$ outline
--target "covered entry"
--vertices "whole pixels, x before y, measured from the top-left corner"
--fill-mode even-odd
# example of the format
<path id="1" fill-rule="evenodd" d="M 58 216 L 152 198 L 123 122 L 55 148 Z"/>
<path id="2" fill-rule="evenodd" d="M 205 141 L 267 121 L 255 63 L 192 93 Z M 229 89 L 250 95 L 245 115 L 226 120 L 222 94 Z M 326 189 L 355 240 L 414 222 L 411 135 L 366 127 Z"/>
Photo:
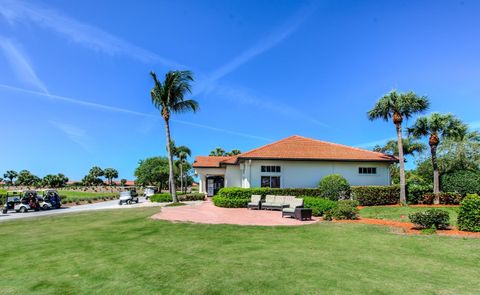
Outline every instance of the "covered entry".
<path id="1" fill-rule="evenodd" d="M 214 176 L 207 176 L 206 179 L 206 187 L 207 195 L 210 197 L 216 195 L 220 189 L 224 187 L 224 176 L 220 176 L 216 175 Z"/>

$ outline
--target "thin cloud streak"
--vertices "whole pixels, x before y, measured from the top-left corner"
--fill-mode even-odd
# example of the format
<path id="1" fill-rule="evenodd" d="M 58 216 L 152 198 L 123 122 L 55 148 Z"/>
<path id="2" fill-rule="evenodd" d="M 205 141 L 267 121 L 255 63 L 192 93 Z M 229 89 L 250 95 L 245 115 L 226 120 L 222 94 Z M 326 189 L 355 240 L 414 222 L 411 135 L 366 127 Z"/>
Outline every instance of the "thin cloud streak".
<path id="1" fill-rule="evenodd" d="M 366 148 L 373 147 L 377 145 L 382 145 L 389 141 L 395 139 L 392 137 L 388 138 L 386 138 L 378 140 L 367 142 L 355 145 L 355 147 L 362 148 Z"/>
<path id="2" fill-rule="evenodd" d="M 66 135 L 69 139 L 77 144 L 87 151 L 91 153 L 92 149 L 91 139 L 86 132 L 86 131 L 76 126 L 75 126 L 68 124 L 55 121 L 49 121 L 50 124 L 54 127 L 59 130 Z"/>
<path id="3" fill-rule="evenodd" d="M 295 13 L 291 19 L 290 19 L 283 25 L 265 38 L 262 39 L 236 57 L 224 65 L 215 70 L 209 77 L 208 82 L 213 82 L 222 78 L 257 56 L 273 48 L 283 41 L 296 31 L 315 11 L 318 5 L 313 3 L 304 6 Z"/>
<path id="4" fill-rule="evenodd" d="M 34 95 L 39 96 L 46 99 L 59 101 L 82 106 L 87 107 L 103 110 L 132 115 L 145 117 L 148 118 L 156 119 L 159 117 L 151 114 L 133 111 L 130 110 L 112 106 L 90 102 L 62 96 L 51 94 L 46 94 L 41 92 L 29 90 L 11 86 L 10 85 L 0 84 L 0 88 L 12 91 Z M 249 138 L 267 141 L 272 141 L 272 139 L 253 135 L 245 133 L 224 129 L 192 122 L 174 119 L 170 119 L 173 121 L 182 124 L 200 128 L 244 137 Z"/>
<path id="5" fill-rule="evenodd" d="M 48 90 L 44 82 L 39 78 L 30 62 L 25 54 L 9 39 L 0 36 L 0 48 L 3 52 L 15 75 L 18 79 L 26 84 L 35 88 L 42 91 L 42 93 L 48 94 Z"/>
<path id="6" fill-rule="evenodd" d="M 169 67 L 185 67 L 180 64 L 157 54 L 134 45 L 111 34 L 98 28 L 76 20 L 55 10 L 38 6 L 18 0 L 0 0 L 0 16 L 2 16 L 12 25 L 19 23 L 33 23 L 39 26 L 50 30 L 62 35 L 69 40 L 82 45 L 90 49 L 114 56 L 119 55 L 128 56 L 145 63 L 159 63 Z"/>

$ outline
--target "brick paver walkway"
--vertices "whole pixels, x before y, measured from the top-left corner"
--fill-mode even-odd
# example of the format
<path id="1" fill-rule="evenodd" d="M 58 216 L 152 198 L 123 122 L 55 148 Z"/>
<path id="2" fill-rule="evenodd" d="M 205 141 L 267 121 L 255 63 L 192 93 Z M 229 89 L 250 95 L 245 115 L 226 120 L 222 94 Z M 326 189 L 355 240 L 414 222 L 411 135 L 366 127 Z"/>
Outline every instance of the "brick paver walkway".
<path id="1" fill-rule="evenodd" d="M 314 217 L 313 221 L 301 221 L 286 217 L 282 219 L 282 214 L 280 211 L 252 210 L 244 208 L 222 208 L 214 206 L 211 201 L 206 201 L 199 204 L 175 207 L 163 207 L 161 212 L 151 217 L 156 219 L 180 222 L 189 222 L 211 224 L 226 224 L 249 225 L 272 226 L 292 226 L 310 224 L 317 222 L 319 219 Z"/>

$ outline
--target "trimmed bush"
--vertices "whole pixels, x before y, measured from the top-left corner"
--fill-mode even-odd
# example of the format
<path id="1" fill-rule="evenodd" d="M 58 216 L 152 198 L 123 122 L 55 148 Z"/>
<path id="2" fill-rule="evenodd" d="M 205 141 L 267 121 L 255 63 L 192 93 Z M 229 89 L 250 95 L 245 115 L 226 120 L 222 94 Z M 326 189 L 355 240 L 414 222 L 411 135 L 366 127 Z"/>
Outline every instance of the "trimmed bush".
<path id="1" fill-rule="evenodd" d="M 461 201 L 463 198 L 461 194 L 457 193 L 441 193 L 440 192 L 439 197 L 440 204 L 453 204 L 458 205 Z M 435 198 L 435 194 L 431 193 L 428 193 L 423 196 L 422 200 L 423 204 L 433 204 Z"/>
<path id="2" fill-rule="evenodd" d="M 480 196 L 477 194 L 468 194 L 463 200 L 460 207 L 458 217 L 457 223 L 460 230 L 476 232 L 480 232 Z"/>
<path id="3" fill-rule="evenodd" d="M 244 198 L 228 198 L 220 196 L 216 195 L 218 196 L 213 197 L 212 200 L 215 206 L 219 207 L 232 208 L 241 208 L 246 207 L 249 201 L 250 201 L 250 197 L 246 199 Z"/>
<path id="4" fill-rule="evenodd" d="M 205 194 L 201 193 L 188 193 L 190 194 L 186 194 L 178 196 L 179 200 L 182 201 L 203 201 L 205 198 Z"/>
<path id="5" fill-rule="evenodd" d="M 393 186 L 358 186 L 352 187 L 352 193 L 353 199 L 357 200 L 361 206 L 370 206 L 387 205 L 398 204 L 400 196 L 400 186 L 395 185 Z"/>
<path id="6" fill-rule="evenodd" d="M 417 204 L 424 201 L 423 199 L 424 195 L 428 194 L 433 192 L 433 187 L 434 186 L 430 185 L 409 184 L 407 187 L 407 203 L 412 204 Z"/>
<path id="7" fill-rule="evenodd" d="M 351 189 L 349 184 L 347 180 L 343 176 L 339 174 L 332 174 L 326 176 L 322 178 L 319 184 L 319 188 L 322 193 L 322 197 L 335 201 L 343 199 L 347 199 L 350 197 L 350 193 Z"/>
<path id="8" fill-rule="evenodd" d="M 337 206 L 337 203 L 333 201 L 327 199 L 315 197 L 302 197 L 304 201 L 304 207 L 312 209 L 312 215 L 315 216 L 322 216 L 326 212 L 333 209 Z"/>
<path id="9" fill-rule="evenodd" d="M 449 214 L 447 211 L 439 209 L 429 209 L 424 211 L 415 213 L 409 214 L 409 218 L 411 222 L 423 228 L 427 228 L 444 229 L 448 228 L 449 224 L 449 218 L 450 220 Z"/>
<path id="10" fill-rule="evenodd" d="M 172 196 L 168 193 L 162 193 L 160 194 L 155 194 L 150 197 L 150 201 L 153 202 L 171 202 L 173 201 Z"/>
<path id="11" fill-rule="evenodd" d="M 456 192 L 464 196 L 467 194 L 476 194 L 480 193 L 480 173 L 476 172 L 468 171 L 458 171 L 442 175 L 441 182 L 441 187 L 442 191 L 452 192 Z"/>
<path id="12" fill-rule="evenodd" d="M 236 198 L 241 199 L 249 199 L 253 195 L 261 195 L 263 198 L 267 195 L 274 195 L 295 196 L 299 197 L 299 196 L 322 197 L 321 190 L 314 188 L 223 188 L 218 192 L 217 196 L 219 196 L 232 199 Z"/>
<path id="13" fill-rule="evenodd" d="M 339 220 L 353 220 L 358 219 L 358 213 L 359 211 L 357 207 L 359 203 L 357 201 L 353 200 L 339 200 L 336 207 L 326 212 L 325 211 L 324 219 L 326 220 L 330 220 L 334 219 Z"/>

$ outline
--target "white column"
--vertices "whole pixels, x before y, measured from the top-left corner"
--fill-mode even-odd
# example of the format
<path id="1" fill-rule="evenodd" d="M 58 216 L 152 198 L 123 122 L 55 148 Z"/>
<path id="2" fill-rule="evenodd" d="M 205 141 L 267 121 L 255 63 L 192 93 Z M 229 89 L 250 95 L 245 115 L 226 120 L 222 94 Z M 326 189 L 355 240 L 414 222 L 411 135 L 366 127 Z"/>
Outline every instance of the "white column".
<path id="1" fill-rule="evenodd" d="M 199 188 L 199 192 L 202 193 L 206 193 L 206 178 L 204 174 L 199 174 L 200 179 Z"/>

